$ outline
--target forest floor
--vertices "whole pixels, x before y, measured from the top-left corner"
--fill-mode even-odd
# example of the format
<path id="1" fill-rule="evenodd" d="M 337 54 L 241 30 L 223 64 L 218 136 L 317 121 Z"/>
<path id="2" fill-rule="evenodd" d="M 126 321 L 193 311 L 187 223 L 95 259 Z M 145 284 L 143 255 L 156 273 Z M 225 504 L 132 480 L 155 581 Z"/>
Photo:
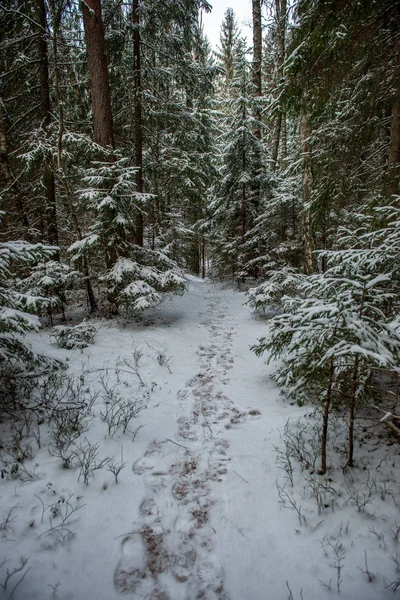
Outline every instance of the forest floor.
<path id="1" fill-rule="evenodd" d="M 358 466 L 349 476 L 342 473 L 339 450 L 328 476 L 318 479 L 311 469 L 303 471 L 293 456 L 289 462 L 276 459 L 284 449 L 286 421 L 314 426 L 311 411 L 288 403 L 270 379 L 275 367 L 267 366 L 248 349 L 268 330 L 265 322 L 254 319 L 245 304 L 245 293 L 191 277 L 186 295 L 164 302 L 155 312 L 137 321 L 98 321 L 96 342 L 82 351 L 58 349 L 50 338 L 50 329 L 29 337 L 36 350 L 65 360 L 90 408 L 81 437 L 73 443 L 76 460 L 92 447 L 98 454 L 91 466 L 106 458 L 124 464 L 116 482 L 108 464 L 95 471 L 85 486 L 82 467 L 62 468 L 50 427 L 42 423 L 40 439 L 30 438 L 31 455 L 23 463 L 27 473 L 13 479 L 5 469 L 0 492 L 0 597 L 17 599 L 112 600 L 124 595 L 135 599 L 164 600 L 283 600 L 287 598 L 313 600 L 339 595 L 344 600 L 392 598 L 399 576 L 400 525 L 398 472 L 399 454 L 397 445 L 389 445 L 368 435 L 358 440 Z M 104 416 L 110 407 L 134 399 L 142 407 L 126 431 Z"/>

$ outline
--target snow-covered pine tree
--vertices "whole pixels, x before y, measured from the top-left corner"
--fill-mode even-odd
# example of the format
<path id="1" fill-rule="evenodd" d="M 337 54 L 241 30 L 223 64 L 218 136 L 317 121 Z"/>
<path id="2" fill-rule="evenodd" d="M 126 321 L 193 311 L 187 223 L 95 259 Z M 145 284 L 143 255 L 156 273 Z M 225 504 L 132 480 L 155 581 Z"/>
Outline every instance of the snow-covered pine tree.
<path id="1" fill-rule="evenodd" d="M 284 94 L 285 104 L 293 117 L 299 118 L 302 113 L 308 123 L 308 133 L 304 131 L 308 147 L 312 152 L 311 168 L 312 180 L 308 205 L 309 229 L 317 248 L 330 248 L 339 225 L 352 218 L 352 213 L 360 213 L 360 206 L 372 206 L 391 196 L 387 193 L 390 174 L 399 168 L 388 161 L 390 127 L 399 102 L 398 73 L 399 56 L 398 41 L 399 4 L 388 0 L 365 2 L 334 3 L 329 11 L 324 3 L 310 0 L 300 0 L 296 3 L 288 57 L 285 66 L 285 79 Z"/>
<path id="2" fill-rule="evenodd" d="M 47 298 L 18 290 L 18 283 L 23 282 L 31 265 L 50 258 L 58 249 L 40 244 L 30 244 L 24 241 L 0 242 L 0 363 L 1 372 L 5 375 L 11 371 L 16 372 L 33 371 L 38 364 L 47 365 L 51 363 L 49 359 L 35 352 L 29 344 L 23 339 L 26 333 L 39 330 L 40 325 L 39 318 L 33 314 L 49 303 Z"/>
<path id="3" fill-rule="evenodd" d="M 103 300 L 111 313 L 121 307 L 135 311 L 153 306 L 161 301 L 160 291 L 183 293 L 185 285 L 184 279 L 175 263 L 157 251 L 142 247 L 135 243 L 137 215 L 145 210 L 150 195 L 136 192 L 136 167 L 130 165 L 127 158 L 119 158 L 113 151 L 113 161 L 95 161 L 85 172 L 82 181 L 85 186 L 80 192 L 80 201 L 85 207 L 91 224 L 84 236 L 69 248 L 75 261 L 85 255 L 92 255 L 96 271 L 105 286 L 105 296 Z"/>
<path id="4" fill-rule="evenodd" d="M 219 68 L 219 76 L 217 80 L 217 87 L 219 95 L 226 98 L 231 96 L 231 86 L 234 74 L 234 56 L 240 40 L 240 31 L 237 23 L 235 14 L 232 8 L 228 8 L 225 13 L 220 29 L 220 42 L 215 53 L 218 60 Z"/>
<path id="5" fill-rule="evenodd" d="M 386 217 L 386 226 L 378 230 L 364 228 L 353 232 L 341 230 L 337 242 L 340 249 L 320 252 L 320 259 L 325 261 L 327 267 L 324 273 L 299 278 L 291 273 L 280 279 L 277 273 L 268 284 L 251 293 L 251 303 L 256 307 L 278 299 L 282 289 L 288 290 L 294 284 L 296 295 L 281 297 L 282 313 L 270 320 L 268 335 L 252 348 L 259 356 L 268 350 L 267 362 L 281 356 L 284 362 L 276 377 L 278 384 L 283 386 L 290 397 L 300 403 L 311 401 L 323 406 L 322 449 L 321 473 L 325 473 L 327 467 L 326 448 L 329 413 L 332 407 L 339 408 L 347 407 L 349 415 L 349 431 L 348 466 L 353 466 L 355 413 L 368 396 L 368 386 L 374 374 L 382 368 L 393 372 L 397 371 L 400 358 L 400 332 L 398 314 L 399 281 L 398 273 L 400 222 L 398 208 L 390 207 L 383 210 Z"/>
<path id="6" fill-rule="evenodd" d="M 60 311 L 65 321 L 65 308 L 67 304 L 67 291 L 83 287 L 82 274 L 78 271 L 72 269 L 67 265 L 58 261 L 49 260 L 39 262 L 32 267 L 30 275 L 24 279 L 17 282 L 17 289 L 30 296 L 43 297 L 47 299 L 42 311 L 38 314 L 48 314 L 51 324 L 53 324 L 53 315 Z"/>
<path id="7" fill-rule="evenodd" d="M 258 214 L 260 190 L 265 190 L 268 184 L 268 179 L 265 168 L 264 148 L 254 129 L 252 84 L 250 66 L 246 56 L 247 50 L 246 43 L 243 38 L 238 43 L 234 52 L 233 77 L 230 89 L 230 97 L 226 99 L 221 98 L 221 112 L 225 112 L 225 122 L 221 124 L 222 133 L 218 139 L 219 153 L 217 159 L 218 179 L 212 192 L 210 207 L 213 244 L 213 271 L 218 276 L 246 276 L 243 267 L 249 258 L 246 254 L 246 235 L 253 225 Z"/>

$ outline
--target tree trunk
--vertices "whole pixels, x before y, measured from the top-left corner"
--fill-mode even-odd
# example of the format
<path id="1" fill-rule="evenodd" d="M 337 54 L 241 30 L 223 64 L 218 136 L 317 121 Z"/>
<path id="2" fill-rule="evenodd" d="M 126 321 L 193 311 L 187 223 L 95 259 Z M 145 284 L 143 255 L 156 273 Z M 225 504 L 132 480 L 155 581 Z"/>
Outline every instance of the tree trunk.
<path id="1" fill-rule="evenodd" d="M 358 371 L 358 356 L 356 356 L 354 360 L 353 374 L 352 381 L 350 401 L 349 431 L 349 437 L 348 460 L 347 464 L 349 467 L 353 467 L 354 441 L 354 426 L 355 412 L 357 391 Z"/>
<path id="2" fill-rule="evenodd" d="M 246 207 L 247 203 L 246 194 L 246 184 L 242 182 L 242 242 L 244 243 L 245 239 L 245 235 L 247 230 L 247 222 Z"/>
<path id="3" fill-rule="evenodd" d="M 205 279 L 206 273 L 206 244 L 205 239 L 203 236 L 201 239 L 201 256 L 202 272 L 201 277 L 202 275 L 202 279 Z"/>
<path id="4" fill-rule="evenodd" d="M 94 136 L 95 142 L 104 147 L 115 147 L 113 122 L 111 104 L 111 100 L 105 42 L 104 27 L 102 17 L 101 0 L 85 0 L 81 5 L 84 25 L 90 87 L 93 118 Z"/>
<path id="5" fill-rule="evenodd" d="M 282 118 L 282 114 L 283 113 L 279 112 L 276 119 L 274 126 L 271 155 L 272 161 L 271 166 L 274 173 L 275 169 L 276 171 L 279 148 L 281 132 Z"/>
<path id="6" fill-rule="evenodd" d="M 93 118 L 94 136 L 95 142 L 105 148 L 115 148 L 114 130 L 113 123 L 108 68 L 106 53 L 104 27 L 102 17 L 101 0 L 85 0 L 82 4 L 82 9 L 86 46 Z M 115 263 L 117 259 L 117 252 L 116 247 L 109 244 L 107 239 L 104 239 L 106 269 L 110 269 Z M 115 214 L 111 214 L 110 221 L 114 218 Z"/>
<path id="7" fill-rule="evenodd" d="M 15 205 L 16 211 L 22 221 L 22 224 L 25 230 L 26 237 L 28 238 L 29 221 L 23 205 L 19 188 L 18 182 L 15 178 L 12 172 L 9 161 L 9 154 L 7 138 L 6 119 L 6 114 L 2 100 L 0 96 L 0 165 L 7 191 L 11 190 L 13 187 L 13 198 Z"/>
<path id="8" fill-rule="evenodd" d="M 327 394 L 325 402 L 323 417 L 323 422 L 321 440 L 321 468 L 318 473 L 322 475 L 326 473 L 327 467 L 327 456 L 326 451 L 328 428 L 328 424 L 330 407 L 332 398 L 332 393 L 334 374 L 334 361 L 333 356 L 330 360 L 329 377 L 327 390 Z"/>
<path id="9" fill-rule="evenodd" d="M 275 0 L 275 9 L 277 25 L 277 48 L 278 52 L 277 67 L 277 81 L 278 95 L 280 90 L 280 86 L 283 81 L 283 68 L 285 57 L 286 16 L 287 8 L 287 4 L 286 0 Z M 283 135 L 285 135 L 285 147 L 286 145 L 286 119 L 283 125 L 284 116 L 280 105 L 279 108 L 274 127 L 272 150 L 272 170 L 275 171 L 278 164 L 279 145 L 282 137 L 282 144 L 283 142 Z M 284 152 L 286 156 L 286 147 Z"/>
<path id="10" fill-rule="evenodd" d="M 139 0 L 133 0 L 132 5 L 133 32 L 134 90 L 134 121 L 135 155 L 135 165 L 138 169 L 136 178 L 137 192 L 143 193 L 143 143 L 142 120 L 142 98 L 141 75 L 141 60 L 140 37 L 140 23 Z M 143 216 L 140 212 L 136 219 L 136 224 L 135 241 L 139 246 L 143 246 Z"/>
<path id="11" fill-rule="evenodd" d="M 303 164 L 302 191 L 303 210 L 302 211 L 302 233 L 304 270 L 306 274 L 312 273 L 315 267 L 314 250 L 314 242 L 311 229 L 311 212 L 310 203 L 313 184 L 312 161 L 312 152 L 309 138 L 311 134 L 311 128 L 309 120 L 304 111 L 302 111 L 300 126 L 300 139 Z"/>
<path id="12" fill-rule="evenodd" d="M 242 216 L 241 214 L 242 220 L 242 242 L 244 245 L 246 230 L 247 232 L 247 196 L 246 183 L 242 181 L 242 204 L 241 208 Z M 246 140 L 245 136 L 247 136 L 243 130 L 242 138 L 243 142 L 242 157 L 242 168 L 244 174 L 246 170 Z M 244 104 L 243 113 L 243 123 L 246 119 L 246 109 Z"/>
<path id="13" fill-rule="evenodd" d="M 65 191 L 65 203 L 67 211 L 70 215 L 77 239 L 81 241 L 83 237 L 72 199 L 71 192 L 65 179 L 63 176 L 61 182 Z M 82 261 L 82 269 L 85 279 L 85 283 L 90 314 L 92 314 L 96 312 L 98 308 L 97 302 L 94 294 L 90 276 L 89 266 L 86 255 L 84 253 Z"/>
<path id="14" fill-rule="evenodd" d="M 257 121 L 261 122 L 261 113 L 260 108 L 257 104 L 257 100 L 262 96 L 262 25 L 261 0 L 252 0 L 253 33 L 253 70 L 252 74 L 253 84 L 253 96 L 255 100 L 254 117 Z M 257 124 L 254 132 L 257 138 L 261 140 L 261 128 Z"/>
<path id="15" fill-rule="evenodd" d="M 38 21 L 40 25 L 38 33 L 39 80 L 40 82 L 40 110 L 43 130 L 46 130 L 51 122 L 51 111 L 48 62 L 47 49 L 47 26 L 46 9 L 44 0 L 37 0 Z M 57 222 L 55 180 L 53 166 L 47 163 L 44 168 L 43 179 L 42 179 L 45 190 L 46 198 L 46 219 L 47 235 L 49 243 L 56 246 L 59 246 L 59 240 Z M 59 260 L 59 252 L 55 256 L 56 260 Z"/>
<path id="16" fill-rule="evenodd" d="M 0 104 L 0 164 L 6 186 L 12 185 L 13 179 L 9 162 L 8 151 L 6 128 L 5 119 L 3 113 L 2 107 Z"/>
<path id="17" fill-rule="evenodd" d="M 281 127 L 281 145 L 280 162 L 280 166 L 283 171 L 286 167 L 287 157 L 287 130 L 286 111 L 282 112 Z"/>
<path id="18" fill-rule="evenodd" d="M 71 192 L 66 180 L 63 175 L 63 166 L 62 157 L 63 149 L 64 117 L 63 102 L 61 98 L 60 85 L 60 77 L 58 61 L 58 49 L 57 45 L 59 29 L 59 24 L 54 0 L 50 0 L 49 5 L 52 19 L 53 41 L 52 49 L 53 53 L 53 63 L 54 77 L 55 93 L 59 117 L 58 148 L 57 149 L 57 161 L 58 173 L 61 184 L 64 188 L 65 193 L 64 202 L 67 212 L 70 216 L 75 233 L 78 240 L 82 240 L 82 233 L 73 203 Z M 90 277 L 89 268 L 86 256 L 84 254 L 81 266 L 85 279 L 85 283 L 90 314 L 92 314 L 97 311 L 97 302 L 93 290 Z M 63 314 L 65 321 L 64 309 Z"/>
<path id="19" fill-rule="evenodd" d="M 390 200 L 393 195 L 397 195 L 400 193 L 399 180 L 400 148 L 400 41 L 397 41 L 397 55 L 396 64 L 398 72 L 397 75 L 397 84 L 395 90 L 395 95 L 393 101 L 389 151 L 388 159 L 389 167 L 389 174 L 388 195 Z"/>

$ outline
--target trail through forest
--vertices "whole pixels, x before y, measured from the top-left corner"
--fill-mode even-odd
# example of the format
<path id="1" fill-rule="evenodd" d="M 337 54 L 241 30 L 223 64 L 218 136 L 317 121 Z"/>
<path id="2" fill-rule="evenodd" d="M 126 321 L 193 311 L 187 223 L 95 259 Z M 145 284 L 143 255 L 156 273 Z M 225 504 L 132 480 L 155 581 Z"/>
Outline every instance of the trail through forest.
<path id="1" fill-rule="evenodd" d="M 139 321 L 99 321 L 96 342 L 82 351 L 68 351 L 54 347 L 47 330 L 29 337 L 36 349 L 68 360 L 69 371 L 83 381 L 86 392 L 97 394 L 85 431 L 74 446 L 79 454 L 88 443 L 98 444 L 98 459 L 108 457 L 125 464 L 116 483 L 105 467 L 95 471 L 86 486 L 75 468 L 63 469 L 45 435 L 33 459 L 23 464 L 36 475 L 22 483 L 6 479 L 2 481 L 2 550 L 11 568 L 26 556 L 29 569 L 13 595 L 14 599 L 110 600 L 125 595 L 136 599 L 159 600 L 287 600 L 292 589 L 293 598 L 320 599 L 333 593 L 326 588 L 336 586 L 337 564 L 341 559 L 341 598 L 383 598 L 392 594 L 379 583 L 369 583 L 359 574 L 367 548 L 369 561 L 384 576 L 391 577 L 389 546 L 384 555 L 367 530 L 366 516 L 345 503 L 340 511 L 336 502 L 321 515 L 308 491 L 284 487 L 306 517 L 303 522 L 289 502 L 283 504 L 276 487 L 284 475 L 276 461 L 287 419 L 295 420 L 310 413 L 303 407 L 293 406 L 280 395 L 269 375 L 274 371 L 250 351 L 250 346 L 267 331 L 265 321 L 255 319 L 247 308 L 245 294 L 206 280 L 191 277 L 186 294 L 171 299 Z M 134 419 L 135 436 L 120 431 L 110 436 L 102 416 L 114 397 L 137 398 L 141 393 L 147 404 Z M 343 544 L 343 557 L 329 556 L 329 543 L 338 550 L 337 543 Z M 380 535 L 380 521 L 374 521 L 376 535 Z M 391 511 L 384 513 L 389 528 Z"/>
<path id="2" fill-rule="evenodd" d="M 137 531 L 123 539 L 121 549 L 123 555 L 115 572 L 115 586 L 119 592 L 132 592 L 144 597 L 148 594 L 152 597 L 168 597 L 177 582 L 181 583 L 173 597 L 188 597 L 225 598 L 223 570 L 215 550 L 216 529 L 211 525 L 211 512 L 218 498 L 211 488 L 211 483 L 221 481 L 228 471 L 229 443 L 225 436 L 226 429 L 240 423 L 247 417 L 224 392 L 234 361 L 232 352 L 233 320 L 223 293 L 206 284 L 196 285 L 206 293 L 197 296 L 199 301 L 198 310 L 200 325 L 206 330 L 209 340 L 199 343 L 196 352 L 196 371 L 176 394 L 177 412 L 175 440 L 168 438 L 151 443 L 143 455 L 133 466 L 133 473 L 144 477 L 146 493 L 140 505 Z M 181 334 L 195 346 L 199 342 L 194 330 L 183 327 Z M 143 568 L 138 568 L 136 558 L 141 555 L 146 557 Z M 174 357 L 179 363 L 180 357 Z"/>
<path id="3" fill-rule="evenodd" d="M 254 421 L 261 419 L 261 412 L 248 369 L 249 348 L 246 343 L 242 347 L 244 330 L 239 324 L 244 320 L 249 322 L 249 311 L 241 305 L 245 298 L 219 286 L 193 279 L 188 296 L 182 300 L 182 321 L 179 334 L 195 348 L 194 372 L 176 393 L 176 431 L 166 438 L 151 442 L 141 458 L 133 464 L 133 473 L 143 479 L 145 491 L 133 532 L 123 538 L 121 545 L 122 555 L 115 572 L 115 588 L 122 593 L 133 592 L 139 597 L 182 598 L 229 598 L 222 562 L 231 543 L 226 539 L 224 546 L 217 542 L 222 529 L 237 530 L 241 536 L 246 537 L 239 524 L 230 523 L 231 485 L 237 490 L 237 497 L 243 493 L 243 485 L 253 486 L 247 479 L 252 474 L 246 467 L 242 475 L 235 469 L 237 458 L 232 465 L 231 440 L 237 431 L 248 432 Z M 262 464 L 266 459 L 273 471 L 274 454 L 270 449 L 258 456 L 247 447 L 241 460 L 247 461 L 251 458 Z M 256 563 L 248 574 L 247 589 L 253 579 L 257 580 L 260 565 Z M 198 314 L 198 327 L 193 327 L 193 312 Z M 265 376 L 257 368 L 257 374 L 266 386 Z M 253 438 L 251 443 L 255 449 L 261 441 Z M 237 540 L 239 554 L 244 545 L 242 540 Z M 247 499 L 249 511 L 254 514 L 252 502 Z M 181 356 L 174 356 L 174 363 L 181 363 Z M 239 362 L 232 382 L 233 367 Z M 276 392 L 272 391 L 272 402 L 276 401 Z M 253 320 L 253 336 L 257 326 Z M 235 590 L 233 597 L 242 597 Z"/>

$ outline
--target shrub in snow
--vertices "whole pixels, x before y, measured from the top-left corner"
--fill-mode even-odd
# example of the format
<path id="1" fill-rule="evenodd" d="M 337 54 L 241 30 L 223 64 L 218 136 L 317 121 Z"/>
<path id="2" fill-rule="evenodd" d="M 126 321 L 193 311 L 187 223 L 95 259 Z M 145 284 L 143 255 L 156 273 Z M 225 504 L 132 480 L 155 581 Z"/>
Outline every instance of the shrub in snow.
<path id="1" fill-rule="evenodd" d="M 47 301 L 46 307 L 52 323 L 52 314 L 57 311 L 61 311 L 65 320 L 66 291 L 77 287 L 83 279 L 81 274 L 77 271 L 72 270 L 69 266 L 56 261 L 49 261 L 47 262 L 39 262 L 32 270 L 30 276 L 22 281 L 18 283 L 19 288 L 31 295 L 46 297 Z"/>
<path id="2" fill-rule="evenodd" d="M 249 290 L 247 294 L 249 298 L 247 303 L 254 312 L 259 313 L 264 313 L 268 310 L 275 308 L 281 307 L 282 299 L 286 296 L 292 296 L 297 294 L 305 280 L 305 276 L 294 269 L 290 267 L 284 267 L 279 270 L 271 270 L 266 281 L 259 285 Z"/>
<path id="3" fill-rule="evenodd" d="M 351 246 L 342 250 L 320 252 L 328 267 L 325 273 L 305 277 L 297 288 L 298 296 L 281 298 L 284 313 L 270 320 L 269 336 L 261 339 L 252 349 L 259 355 L 268 350 L 268 362 L 277 357 L 282 357 L 284 362 L 276 377 L 277 382 L 288 390 L 288 394 L 300 403 L 313 397 L 323 406 L 323 417 L 321 459 L 321 472 L 326 472 L 326 443 L 329 412 L 332 406 L 347 406 L 349 411 L 349 431 L 348 466 L 353 465 L 353 437 L 356 408 L 366 398 L 369 381 L 376 369 L 397 370 L 400 358 L 400 333 L 398 320 L 393 319 L 393 307 L 396 272 L 399 256 L 400 222 L 398 210 L 390 209 L 386 236 L 375 232 L 354 233 L 342 232 L 339 242 L 341 246 Z M 271 287 L 267 287 L 267 293 L 271 293 Z"/>
<path id="4" fill-rule="evenodd" d="M 30 345 L 22 339 L 27 332 L 39 330 L 40 325 L 38 317 L 29 313 L 38 312 L 47 304 L 47 299 L 39 295 L 17 290 L 15 284 L 15 280 L 23 281 L 22 273 L 34 263 L 52 255 L 57 248 L 47 247 L 41 244 L 32 244 L 22 241 L 0 243 L 0 361 L 10 364 L 17 370 L 31 370 L 39 363 L 50 364 L 51 361 L 33 351 Z"/>
<path id="5" fill-rule="evenodd" d="M 88 485 L 89 481 L 89 478 L 94 477 L 95 470 L 100 470 L 111 462 L 111 458 L 107 457 L 101 460 L 98 460 L 99 448 L 99 444 L 91 444 L 85 437 L 85 442 L 76 446 L 73 455 L 74 465 L 78 467 L 79 471 L 78 482 L 82 477 L 85 484 Z"/>
<path id="6" fill-rule="evenodd" d="M 168 292 L 183 294 L 186 282 L 182 274 L 173 262 L 160 252 L 138 249 L 136 253 L 137 260 L 122 258 L 118 259 L 113 268 L 108 271 L 102 280 L 106 285 L 110 295 L 117 306 L 123 307 L 130 312 L 137 312 L 156 306 L 161 302 L 163 293 Z"/>
<path id="7" fill-rule="evenodd" d="M 51 337 L 55 339 L 59 347 L 62 348 L 73 349 L 78 348 L 82 349 L 93 343 L 97 330 L 94 325 L 86 322 L 83 322 L 75 326 L 66 326 L 60 325 L 53 328 L 51 335 Z"/>

